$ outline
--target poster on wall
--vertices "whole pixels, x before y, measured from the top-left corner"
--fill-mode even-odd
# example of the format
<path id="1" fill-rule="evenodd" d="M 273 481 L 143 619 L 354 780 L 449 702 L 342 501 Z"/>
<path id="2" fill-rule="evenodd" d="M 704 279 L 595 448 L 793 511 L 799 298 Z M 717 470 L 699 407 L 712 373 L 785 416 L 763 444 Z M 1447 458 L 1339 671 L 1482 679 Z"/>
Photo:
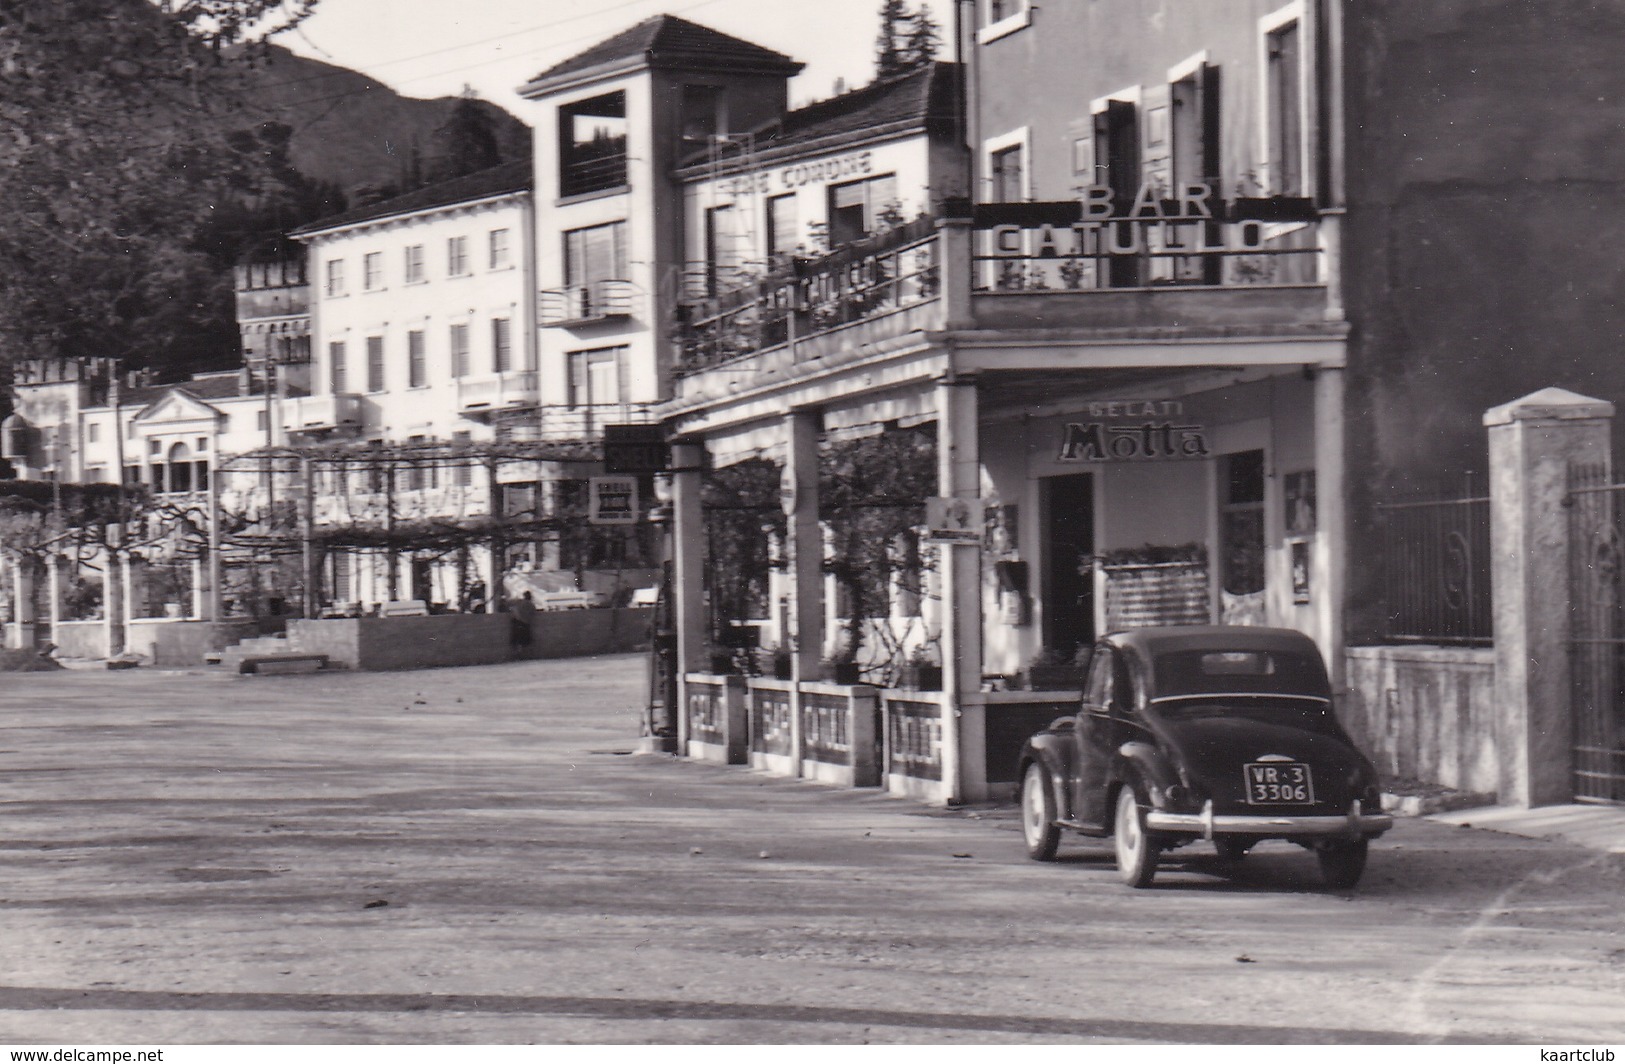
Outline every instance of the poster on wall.
<path id="1" fill-rule="evenodd" d="M 635 524 L 638 516 L 638 494 L 636 477 L 589 477 L 589 523 L 596 525 L 616 525 Z"/>
<path id="2" fill-rule="evenodd" d="M 1316 473 L 1312 470 L 1285 474 L 1283 489 L 1287 535 L 1306 536 L 1315 534 L 1317 521 L 1316 508 Z"/>
<path id="3" fill-rule="evenodd" d="M 1294 604 L 1303 605 L 1311 602 L 1310 558 L 1309 541 L 1302 539 L 1289 540 L 1292 590 Z"/>
<path id="4" fill-rule="evenodd" d="M 980 543 L 983 537 L 985 504 L 983 500 L 947 497 L 926 498 L 926 541 L 934 542 Z"/>

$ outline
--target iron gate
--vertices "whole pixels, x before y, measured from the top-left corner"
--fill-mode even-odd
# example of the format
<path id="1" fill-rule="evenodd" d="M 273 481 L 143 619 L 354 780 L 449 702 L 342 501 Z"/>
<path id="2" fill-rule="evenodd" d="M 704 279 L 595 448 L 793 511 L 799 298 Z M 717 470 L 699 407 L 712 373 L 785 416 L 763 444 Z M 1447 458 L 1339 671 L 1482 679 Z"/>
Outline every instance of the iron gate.
<path id="1" fill-rule="evenodd" d="M 1625 485 L 1610 483 L 1606 466 L 1574 463 L 1569 468 L 1570 573 L 1572 710 L 1574 733 L 1574 799 L 1580 802 L 1625 804 L 1625 689 L 1625 611 L 1621 593 L 1621 514 Z"/>

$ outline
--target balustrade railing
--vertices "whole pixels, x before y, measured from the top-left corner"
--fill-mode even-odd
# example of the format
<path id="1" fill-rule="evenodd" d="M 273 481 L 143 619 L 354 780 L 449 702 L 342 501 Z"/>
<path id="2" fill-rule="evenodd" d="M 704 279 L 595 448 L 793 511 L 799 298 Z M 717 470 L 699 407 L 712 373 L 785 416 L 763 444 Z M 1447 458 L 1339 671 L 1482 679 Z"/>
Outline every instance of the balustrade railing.
<path id="1" fill-rule="evenodd" d="M 881 315 L 925 303 L 938 297 L 941 285 L 939 246 L 932 219 L 922 218 L 870 239 L 854 243 L 817 259 L 795 260 L 786 267 L 712 298 L 687 302 L 681 306 L 678 339 L 681 351 L 679 371 L 691 372 Z"/>

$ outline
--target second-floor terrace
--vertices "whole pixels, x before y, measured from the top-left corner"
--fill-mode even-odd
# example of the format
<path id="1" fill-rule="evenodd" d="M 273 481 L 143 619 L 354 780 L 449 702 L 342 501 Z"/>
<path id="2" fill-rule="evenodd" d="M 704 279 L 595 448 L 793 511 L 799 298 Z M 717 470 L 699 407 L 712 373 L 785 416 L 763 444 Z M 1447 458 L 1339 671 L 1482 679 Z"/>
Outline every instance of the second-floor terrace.
<path id="1" fill-rule="evenodd" d="M 501 372 L 457 378 L 456 385 L 458 411 L 463 417 L 475 420 L 486 420 L 500 413 L 531 409 L 537 406 L 540 396 L 538 372 L 533 369 Z"/>
<path id="2" fill-rule="evenodd" d="M 1139 196 L 1132 207 L 1101 198 L 1054 203 L 952 204 L 941 219 L 922 218 L 817 258 L 800 259 L 711 297 L 684 301 L 678 311 L 677 403 L 703 402 L 765 378 L 818 372 L 904 349 L 908 339 L 948 335 L 961 347 L 1015 348 L 1065 340 L 1316 335 L 1342 330 L 1338 270 L 1339 215 L 1295 198 L 1212 201 L 1191 189 L 1182 201 Z"/>

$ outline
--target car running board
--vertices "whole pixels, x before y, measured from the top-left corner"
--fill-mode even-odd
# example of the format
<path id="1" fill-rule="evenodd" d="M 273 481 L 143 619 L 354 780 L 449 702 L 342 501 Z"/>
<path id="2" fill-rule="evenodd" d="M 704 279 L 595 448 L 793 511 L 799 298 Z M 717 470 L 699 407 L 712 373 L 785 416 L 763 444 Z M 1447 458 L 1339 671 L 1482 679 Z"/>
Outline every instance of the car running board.
<path id="1" fill-rule="evenodd" d="M 1087 825 L 1075 820 L 1060 819 L 1053 822 L 1058 826 L 1091 837 L 1101 838 L 1106 837 L 1108 833 L 1104 828 Z"/>

